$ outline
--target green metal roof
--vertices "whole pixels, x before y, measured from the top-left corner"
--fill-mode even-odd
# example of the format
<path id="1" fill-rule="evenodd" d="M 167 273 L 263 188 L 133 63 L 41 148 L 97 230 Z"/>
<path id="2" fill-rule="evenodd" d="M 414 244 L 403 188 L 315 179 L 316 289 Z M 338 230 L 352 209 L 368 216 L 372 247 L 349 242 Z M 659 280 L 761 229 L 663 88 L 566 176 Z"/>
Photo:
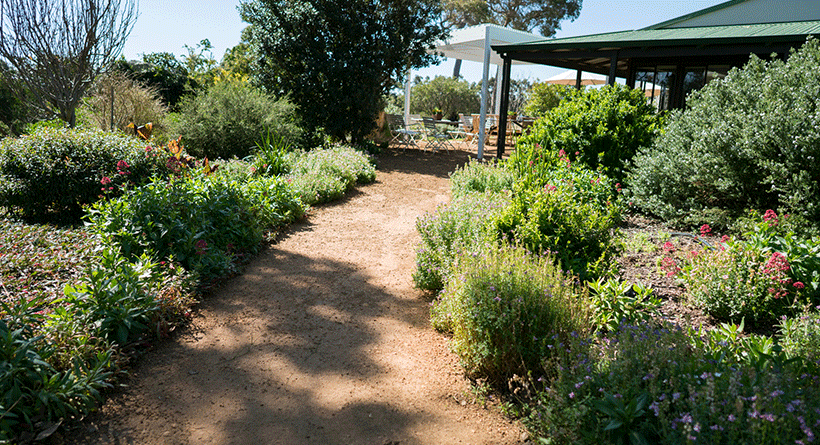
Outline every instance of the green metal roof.
<path id="1" fill-rule="evenodd" d="M 803 22 L 790 22 L 778 23 L 679 28 L 645 29 L 554 39 L 546 39 L 517 44 L 503 45 L 494 45 L 493 49 L 499 52 L 565 49 L 614 48 L 709 44 L 713 43 L 726 44 L 741 43 L 753 41 L 763 41 L 768 42 L 790 40 L 820 33 L 820 21 L 807 21 Z"/>

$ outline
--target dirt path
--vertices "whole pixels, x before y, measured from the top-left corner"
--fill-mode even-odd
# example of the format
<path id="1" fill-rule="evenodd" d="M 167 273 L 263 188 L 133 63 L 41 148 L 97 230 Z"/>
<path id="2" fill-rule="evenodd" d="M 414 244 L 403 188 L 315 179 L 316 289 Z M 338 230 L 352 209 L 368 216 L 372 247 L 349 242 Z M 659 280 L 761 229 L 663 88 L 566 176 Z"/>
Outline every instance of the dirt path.
<path id="1" fill-rule="evenodd" d="M 429 328 L 428 318 L 429 299 L 413 287 L 414 248 L 418 238 L 414 225 L 416 217 L 449 200 L 448 173 L 467 159 L 467 152 L 430 154 L 409 150 L 405 153 L 388 151 L 380 156 L 377 183 L 362 187 L 343 203 L 315 209 L 306 222 L 300 223 L 248 265 L 244 274 L 225 283 L 201 304 L 189 329 L 142 357 L 125 389 L 113 395 L 100 411 L 82 426 L 83 443 L 176 444 L 404 444 L 519 444 L 522 430 L 492 409 L 485 409 L 471 394 L 445 338 Z"/>

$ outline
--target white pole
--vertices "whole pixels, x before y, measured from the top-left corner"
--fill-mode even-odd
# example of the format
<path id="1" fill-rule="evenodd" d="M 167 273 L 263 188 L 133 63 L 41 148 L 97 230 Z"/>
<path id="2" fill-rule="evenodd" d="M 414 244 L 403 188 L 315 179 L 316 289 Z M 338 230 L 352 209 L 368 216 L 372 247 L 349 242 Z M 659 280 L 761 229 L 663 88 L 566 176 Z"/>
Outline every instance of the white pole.
<path id="1" fill-rule="evenodd" d="M 407 73 L 407 77 L 405 85 L 404 106 L 404 122 L 406 126 L 410 124 L 409 119 L 410 121 L 410 103 L 411 81 L 411 71 L 408 67 Z"/>
<path id="2" fill-rule="evenodd" d="M 483 67 L 483 73 L 481 95 L 480 122 L 478 132 L 479 130 L 478 150 L 477 157 L 479 160 L 483 159 L 483 153 L 485 138 L 485 132 L 487 109 L 487 99 L 489 74 L 489 70 L 491 50 L 490 26 L 486 26 L 485 29 L 484 54 Z"/>

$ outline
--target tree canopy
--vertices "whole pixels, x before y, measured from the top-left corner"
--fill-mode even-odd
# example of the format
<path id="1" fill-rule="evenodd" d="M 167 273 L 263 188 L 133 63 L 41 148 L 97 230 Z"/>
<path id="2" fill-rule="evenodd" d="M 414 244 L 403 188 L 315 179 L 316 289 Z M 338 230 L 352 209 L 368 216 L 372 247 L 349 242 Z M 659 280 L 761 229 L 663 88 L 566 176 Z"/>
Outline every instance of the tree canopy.
<path id="1" fill-rule="evenodd" d="M 543 37 L 552 37 L 560 27 L 560 22 L 565 19 L 574 20 L 579 16 L 583 0 L 445 0 L 444 8 L 447 25 L 457 28 L 484 23 L 492 23 L 507 27 L 530 32 L 537 30 Z"/>
<path id="2" fill-rule="evenodd" d="M 256 74 L 260 83 L 275 95 L 287 96 L 298 105 L 303 123 L 316 128 L 323 128 L 329 134 L 340 139 L 350 135 L 354 141 L 360 141 L 372 130 L 382 96 L 399 80 L 403 79 L 408 68 L 424 67 L 437 60 L 437 56 L 426 53 L 436 41 L 447 36 L 441 21 L 443 14 L 438 2 L 434 0 L 352 0 L 341 2 L 330 0 L 252 0 L 240 5 L 243 20 L 250 24 L 249 40 L 255 51 Z"/>

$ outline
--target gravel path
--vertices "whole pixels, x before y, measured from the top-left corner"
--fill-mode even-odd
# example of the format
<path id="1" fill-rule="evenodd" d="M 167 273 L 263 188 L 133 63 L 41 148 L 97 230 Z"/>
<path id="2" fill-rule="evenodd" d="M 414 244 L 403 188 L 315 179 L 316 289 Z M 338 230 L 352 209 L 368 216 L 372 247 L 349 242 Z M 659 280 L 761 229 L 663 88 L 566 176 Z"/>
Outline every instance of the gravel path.
<path id="1" fill-rule="evenodd" d="M 520 442 L 522 429 L 473 396 L 444 337 L 430 328 L 428 318 L 429 296 L 413 288 L 414 249 L 418 239 L 414 224 L 418 216 L 449 200 L 448 173 L 469 157 L 466 151 L 433 154 L 410 150 L 405 153 L 388 151 L 379 156 L 377 183 L 359 188 L 341 203 L 313 209 L 307 221 L 297 224 L 249 264 L 242 275 L 232 279 L 208 295 L 198 307 L 191 326 L 142 357 L 124 387 L 113 394 L 100 411 L 75 429 L 70 443 L 197 444 L 363 444 L 371 445 L 450 444 L 512 444 Z"/>

